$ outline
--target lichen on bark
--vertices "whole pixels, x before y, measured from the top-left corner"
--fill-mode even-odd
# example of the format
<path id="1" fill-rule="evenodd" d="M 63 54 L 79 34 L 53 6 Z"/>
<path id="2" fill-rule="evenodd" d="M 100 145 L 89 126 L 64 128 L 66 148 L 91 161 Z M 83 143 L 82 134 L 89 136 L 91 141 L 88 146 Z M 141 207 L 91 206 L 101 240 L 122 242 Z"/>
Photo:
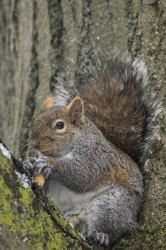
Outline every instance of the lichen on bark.
<path id="1" fill-rule="evenodd" d="M 164 193 L 165 189 L 165 141 L 165 129 L 166 125 L 165 112 L 166 103 L 165 88 L 166 77 L 165 64 L 165 52 L 166 48 L 165 35 L 166 4 L 165 0 L 128 0 L 124 1 L 108 0 L 89 1 L 89 0 L 34 1 L 28 0 L 19 1 L 15 0 L 1 1 L 0 16 L 0 28 L 1 32 L 0 41 L 0 98 L 1 102 L 0 117 L 0 135 L 14 153 L 19 157 L 22 149 L 29 141 L 33 116 L 41 109 L 42 102 L 54 85 L 54 78 L 63 76 L 67 84 L 70 82 L 67 73 L 63 71 L 63 64 L 67 64 L 72 80 L 76 77 L 77 83 L 81 82 L 76 71 L 80 72 L 88 62 L 95 50 L 101 50 L 104 59 L 108 58 L 116 52 L 127 52 L 134 57 L 138 57 L 146 62 L 150 76 L 148 89 L 154 100 L 159 99 L 162 103 L 160 116 L 157 122 L 160 129 L 157 137 L 150 151 L 150 156 L 146 161 L 144 168 L 145 192 L 145 202 L 140 218 L 140 226 L 137 231 L 125 237 L 116 245 L 114 249 L 162 249 L 166 246 L 165 239 L 166 220 L 164 215 L 165 203 Z M 28 242 L 22 235 L 23 240 L 18 243 L 17 229 L 11 233 L 10 225 L 3 223 L 2 237 L 2 244 L 7 247 L 26 249 Z M 21 194 L 17 187 L 17 178 L 14 174 L 10 175 L 10 169 L 5 173 L 1 167 L 0 172 L 10 180 L 6 183 L 3 178 L 3 184 L 6 190 L 1 189 L 1 195 L 6 194 L 6 196 L 17 201 L 16 197 L 13 197 L 12 191 L 15 187 L 19 198 Z M 6 208 L 17 209 L 6 198 Z M 1 166 L 5 166 L 5 160 L 1 158 Z M 22 152 L 23 156 L 27 155 L 30 151 Z M 10 224 L 11 219 L 12 213 L 8 219 Z M 28 197 L 28 191 L 23 195 Z M 7 240 L 10 235 L 11 241 Z"/>
<path id="2" fill-rule="evenodd" d="M 16 160 L 13 163 L 13 158 L 9 159 L 5 156 L 3 154 L 0 149 L 0 209 L 1 207 L 0 216 L 0 241 L 2 249 L 35 249 L 39 250 L 46 249 L 60 249 L 64 250 L 69 249 L 90 249 L 87 243 L 78 235 L 73 230 L 69 224 L 60 213 L 58 209 L 43 193 L 38 186 L 33 186 L 25 189 L 23 186 L 22 180 L 16 173 L 20 173 L 20 169 L 17 169 Z"/>

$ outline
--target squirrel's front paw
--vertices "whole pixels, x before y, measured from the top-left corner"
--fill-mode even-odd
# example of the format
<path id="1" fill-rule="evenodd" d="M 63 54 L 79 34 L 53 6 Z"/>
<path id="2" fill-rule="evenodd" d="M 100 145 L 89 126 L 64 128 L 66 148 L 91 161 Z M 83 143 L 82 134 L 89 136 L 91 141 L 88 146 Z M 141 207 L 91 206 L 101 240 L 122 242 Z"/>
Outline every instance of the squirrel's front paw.
<path id="1" fill-rule="evenodd" d="M 42 175 L 43 173 L 46 179 L 47 179 L 49 175 L 51 172 L 51 168 L 48 162 L 48 159 L 45 157 L 41 157 L 37 158 L 34 164 L 34 176 L 37 176 L 42 173 Z"/>
<path id="2" fill-rule="evenodd" d="M 23 162 L 23 167 L 28 175 L 32 177 L 33 176 L 34 176 L 35 163 L 38 158 L 32 157 L 28 157 L 28 159 Z"/>
<path id="3" fill-rule="evenodd" d="M 24 160 L 24 165 L 23 165 L 25 170 L 27 171 L 30 176 L 36 177 L 40 175 L 40 174 L 44 175 L 44 176 L 46 180 L 51 172 L 51 167 L 48 162 L 48 159 L 46 157 L 42 157 L 36 158 L 29 157 L 25 162 Z"/>

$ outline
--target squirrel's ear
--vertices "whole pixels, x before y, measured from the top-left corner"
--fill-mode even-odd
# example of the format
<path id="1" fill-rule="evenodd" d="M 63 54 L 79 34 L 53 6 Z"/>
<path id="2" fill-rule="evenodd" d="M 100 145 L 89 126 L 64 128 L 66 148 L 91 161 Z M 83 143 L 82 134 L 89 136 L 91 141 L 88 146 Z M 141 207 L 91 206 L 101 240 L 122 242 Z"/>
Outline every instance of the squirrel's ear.
<path id="1" fill-rule="evenodd" d="M 82 98 L 78 96 L 77 96 L 67 105 L 66 110 L 67 108 L 67 112 L 72 120 L 73 123 L 77 126 L 82 127 L 84 120 L 84 107 Z"/>
<path id="2" fill-rule="evenodd" d="M 54 106 L 53 98 L 52 97 L 48 97 L 44 102 L 43 104 L 43 108 L 46 109 Z"/>

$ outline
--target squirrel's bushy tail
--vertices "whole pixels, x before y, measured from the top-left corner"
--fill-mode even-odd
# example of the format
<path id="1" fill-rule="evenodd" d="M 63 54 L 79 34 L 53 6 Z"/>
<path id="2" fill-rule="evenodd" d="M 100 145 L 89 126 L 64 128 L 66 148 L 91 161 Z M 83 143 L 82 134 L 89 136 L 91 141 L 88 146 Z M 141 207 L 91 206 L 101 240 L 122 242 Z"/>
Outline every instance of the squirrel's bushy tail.
<path id="1" fill-rule="evenodd" d="M 84 101 L 85 107 L 85 114 L 102 132 L 105 137 L 110 141 L 129 155 L 133 159 L 137 162 L 141 162 L 149 140 L 150 138 L 151 123 L 154 118 L 155 114 L 153 111 L 152 105 L 148 104 L 146 91 L 147 77 L 147 70 L 145 64 L 137 59 L 133 60 L 126 58 L 120 61 L 117 58 L 112 61 L 105 63 L 98 61 L 98 65 L 89 67 L 89 76 L 85 78 L 84 83 L 80 86 L 76 88 L 70 88 L 68 87 L 60 88 L 54 101 L 59 105 L 66 105 L 75 95 L 80 95 Z"/>

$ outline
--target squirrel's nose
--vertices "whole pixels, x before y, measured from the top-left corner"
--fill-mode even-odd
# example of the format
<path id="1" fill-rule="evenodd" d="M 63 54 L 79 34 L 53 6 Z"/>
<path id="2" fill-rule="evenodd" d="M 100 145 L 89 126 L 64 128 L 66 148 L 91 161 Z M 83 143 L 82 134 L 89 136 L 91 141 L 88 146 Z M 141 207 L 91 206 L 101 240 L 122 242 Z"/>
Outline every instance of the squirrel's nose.
<path id="1" fill-rule="evenodd" d="M 32 139 L 31 142 L 32 146 L 36 149 L 39 147 L 39 141 L 35 139 Z"/>

